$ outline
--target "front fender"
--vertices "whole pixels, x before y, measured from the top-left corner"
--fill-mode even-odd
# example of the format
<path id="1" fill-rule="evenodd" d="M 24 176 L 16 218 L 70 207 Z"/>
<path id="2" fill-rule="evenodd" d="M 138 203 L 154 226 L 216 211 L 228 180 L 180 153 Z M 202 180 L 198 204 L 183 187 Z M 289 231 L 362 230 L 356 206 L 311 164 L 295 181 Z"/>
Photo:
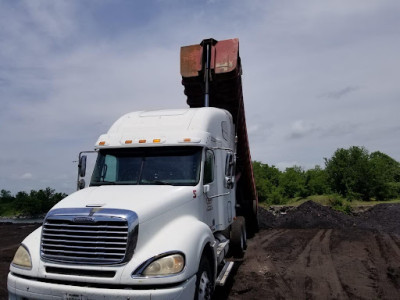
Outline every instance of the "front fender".
<path id="1" fill-rule="evenodd" d="M 37 276 L 38 274 L 40 263 L 40 243 L 41 233 L 42 227 L 39 227 L 30 234 L 23 240 L 21 244 L 25 246 L 29 253 L 31 258 L 32 268 L 30 269 L 26 269 L 15 266 L 11 263 L 10 268 L 11 272 L 26 276 Z"/>
<path id="2" fill-rule="evenodd" d="M 208 243 L 212 244 L 214 241 L 214 237 L 210 229 L 207 225 L 193 217 L 189 216 L 181 216 L 170 221 L 157 230 L 155 230 L 153 222 L 148 222 L 140 224 L 139 233 L 139 238 L 136 250 L 132 260 L 126 267 L 121 277 L 121 282 L 127 282 L 144 285 L 163 284 L 170 284 L 184 281 L 196 274 L 203 250 Z M 161 277 L 152 277 L 132 276 L 132 273 L 141 265 L 148 260 L 154 257 L 171 251 L 182 252 L 185 256 L 185 266 L 182 272 L 178 274 Z"/>

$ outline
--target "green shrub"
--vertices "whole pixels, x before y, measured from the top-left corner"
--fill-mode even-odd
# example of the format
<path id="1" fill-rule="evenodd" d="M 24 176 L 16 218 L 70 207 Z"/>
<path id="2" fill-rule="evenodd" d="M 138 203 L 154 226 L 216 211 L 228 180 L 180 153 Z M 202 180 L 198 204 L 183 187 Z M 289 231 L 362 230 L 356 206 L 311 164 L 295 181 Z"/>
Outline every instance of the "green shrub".
<path id="1" fill-rule="evenodd" d="M 351 206 L 344 200 L 337 195 L 333 195 L 328 201 L 331 208 L 335 210 L 343 212 L 347 214 L 350 214 L 352 211 Z"/>

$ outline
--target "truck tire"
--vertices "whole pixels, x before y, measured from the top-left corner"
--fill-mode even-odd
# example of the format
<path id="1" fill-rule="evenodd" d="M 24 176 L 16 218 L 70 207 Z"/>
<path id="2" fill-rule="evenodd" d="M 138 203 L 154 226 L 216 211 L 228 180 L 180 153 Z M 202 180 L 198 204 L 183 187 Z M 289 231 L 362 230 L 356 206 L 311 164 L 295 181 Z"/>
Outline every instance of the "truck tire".
<path id="1" fill-rule="evenodd" d="M 209 261 L 205 255 L 203 255 L 200 262 L 198 271 L 196 275 L 196 288 L 194 300 L 210 300 L 212 299 L 213 289 L 213 277 L 211 267 Z"/>
<path id="2" fill-rule="evenodd" d="M 240 216 L 236 218 L 232 224 L 230 238 L 230 243 L 231 247 L 230 247 L 233 257 L 238 258 L 242 258 L 244 255 L 244 251 L 247 247 L 247 237 L 246 230 L 245 221 L 244 217 Z"/>

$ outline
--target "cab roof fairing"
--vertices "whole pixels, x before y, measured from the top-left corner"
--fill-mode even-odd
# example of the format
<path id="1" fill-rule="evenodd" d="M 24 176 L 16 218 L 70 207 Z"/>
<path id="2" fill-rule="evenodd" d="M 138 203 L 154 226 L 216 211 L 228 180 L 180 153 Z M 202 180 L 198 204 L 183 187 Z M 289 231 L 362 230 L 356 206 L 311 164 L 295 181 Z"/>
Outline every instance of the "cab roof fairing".
<path id="1" fill-rule="evenodd" d="M 234 144 L 234 130 L 230 113 L 222 109 L 209 107 L 205 108 L 192 108 L 172 110 L 147 111 L 143 111 L 128 113 L 117 120 L 111 127 L 107 133 L 100 136 L 95 145 L 95 149 L 122 147 L 175 146 L 189 145 L 216 146 L 216 143 L 223 147 L 233 148 Z M 190 141 L 183 141 L 189 137 Z"/>

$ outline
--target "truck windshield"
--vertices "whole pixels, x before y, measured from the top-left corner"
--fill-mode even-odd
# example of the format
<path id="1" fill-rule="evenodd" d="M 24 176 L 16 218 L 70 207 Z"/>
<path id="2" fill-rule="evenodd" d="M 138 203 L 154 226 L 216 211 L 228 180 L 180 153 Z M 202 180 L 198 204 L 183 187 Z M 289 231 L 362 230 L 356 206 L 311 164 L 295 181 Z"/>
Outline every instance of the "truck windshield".
<path id="1" fill-rule="evenodd" d="M 98 155 L 92 176 L 90 186 L 109 185 L 167 185 L 194 186 L 199 182 L 201 161 L 202 147 L 152 147 L 150 148 L 101 149 Z"/>

